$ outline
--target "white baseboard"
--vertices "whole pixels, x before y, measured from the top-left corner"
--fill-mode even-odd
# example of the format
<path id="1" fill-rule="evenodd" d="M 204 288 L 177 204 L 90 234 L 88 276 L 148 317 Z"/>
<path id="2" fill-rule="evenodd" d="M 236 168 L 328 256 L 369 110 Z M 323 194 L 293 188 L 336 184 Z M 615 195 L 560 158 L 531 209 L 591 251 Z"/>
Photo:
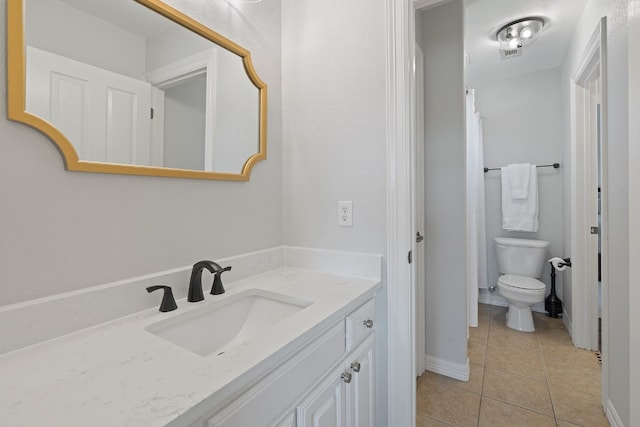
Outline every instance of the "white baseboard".
<path id="1" fill-rule="evenodd" d="M 468 358 L 466 364 L 460 364 L 454 363 L 428 355 L 425 355 L 425 364 L 426 370 L 439 374 L 463 381 L 469 381 L 470 371 L 470 366 Z"/>
<path id="2" fill-rule="evenodd" d="M 613 404 L 611 400 L 607 399 L 605 409 L 605 414 L 611 426 L 612 427 L 625 427 Z"/>
<path id="3" fill-rule="evenodd" d="M 570 318 L 566 311 L 567 310 L 563 310 L 562 319 L 563 317 L 563 322 L 570 336 L 573 338 L 572 327 L 572 323 Z"/>

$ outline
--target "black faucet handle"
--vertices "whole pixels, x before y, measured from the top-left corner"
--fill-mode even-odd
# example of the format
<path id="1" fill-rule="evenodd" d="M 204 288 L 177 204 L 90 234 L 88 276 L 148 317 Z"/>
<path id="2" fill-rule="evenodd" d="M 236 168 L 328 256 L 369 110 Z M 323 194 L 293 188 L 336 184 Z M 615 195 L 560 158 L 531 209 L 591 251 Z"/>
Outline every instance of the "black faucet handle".
<path id="1" fill-rule="evenodd" d="M 164 290 L 163 298 L 160 306 L 159 311 L 164 312 L 168 312 L 177 309 L 177 305 L 170 286 L 162 285 L 155 285 L 146 288 L 147 292 L 151 293 L 157 290 L 162 289 Z"/>
<path id="2" fill-rule="evenodd" d="M 212 288 L 210 294 L 214 295 L 218 295 L 226 292 L 223 286 L 221 277 L 222 273 L 227 272 L 225 271 L 229 271 L 233 268 L 230 266 L 228 266 L 224 268 L 220 268 L 215 274 Z"/>

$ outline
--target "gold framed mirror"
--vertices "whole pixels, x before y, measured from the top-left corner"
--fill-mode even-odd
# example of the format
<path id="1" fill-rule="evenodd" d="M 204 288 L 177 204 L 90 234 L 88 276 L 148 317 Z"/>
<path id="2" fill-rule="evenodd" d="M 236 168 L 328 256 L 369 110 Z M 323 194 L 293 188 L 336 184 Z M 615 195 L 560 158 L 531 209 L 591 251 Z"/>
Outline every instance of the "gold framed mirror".
<path id="1" fill-rule="evenodd" d="M 236 181 L 248 181 L 253 165 L 266 158 L 267 86 L 258 76 L 252 64 L 249 51 L 159 0 L 7 0 L 8 23 L 8 118 L 31 126 L 48 136 L 62 154 L 66 170 L 73 171 Z"/>

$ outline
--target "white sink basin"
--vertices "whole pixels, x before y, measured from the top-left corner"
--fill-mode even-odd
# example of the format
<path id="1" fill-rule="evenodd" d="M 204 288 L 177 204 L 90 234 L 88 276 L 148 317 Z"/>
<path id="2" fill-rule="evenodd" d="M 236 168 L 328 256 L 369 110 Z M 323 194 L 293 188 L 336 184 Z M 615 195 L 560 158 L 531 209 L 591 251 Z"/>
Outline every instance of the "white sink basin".
<path id="1" fill-rule="evenodd" d="M 199 355 L 206 356 L 214 353 L 223 354 L 230 347 L 262 332 L 308 306 L 312 303 L 306 300 L 258 289 L 251 289 L 227 297 L 218 302 L 211 303 L 194 310 L 180 314 L 147 326 L 145 330 Z"/>

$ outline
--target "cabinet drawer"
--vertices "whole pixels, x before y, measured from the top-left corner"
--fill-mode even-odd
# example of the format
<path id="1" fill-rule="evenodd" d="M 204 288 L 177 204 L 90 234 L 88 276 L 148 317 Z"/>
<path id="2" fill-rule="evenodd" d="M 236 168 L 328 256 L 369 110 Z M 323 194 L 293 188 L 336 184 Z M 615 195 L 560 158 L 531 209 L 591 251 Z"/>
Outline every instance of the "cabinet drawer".
<path id="1" fill-rule="evenodd" d="M 366 336 L 371 332 L 372 332 L 375 326 L 375 300 L 372 299 L 365 303 L 346 317 L 346 350 L 350 351 Z"/>

